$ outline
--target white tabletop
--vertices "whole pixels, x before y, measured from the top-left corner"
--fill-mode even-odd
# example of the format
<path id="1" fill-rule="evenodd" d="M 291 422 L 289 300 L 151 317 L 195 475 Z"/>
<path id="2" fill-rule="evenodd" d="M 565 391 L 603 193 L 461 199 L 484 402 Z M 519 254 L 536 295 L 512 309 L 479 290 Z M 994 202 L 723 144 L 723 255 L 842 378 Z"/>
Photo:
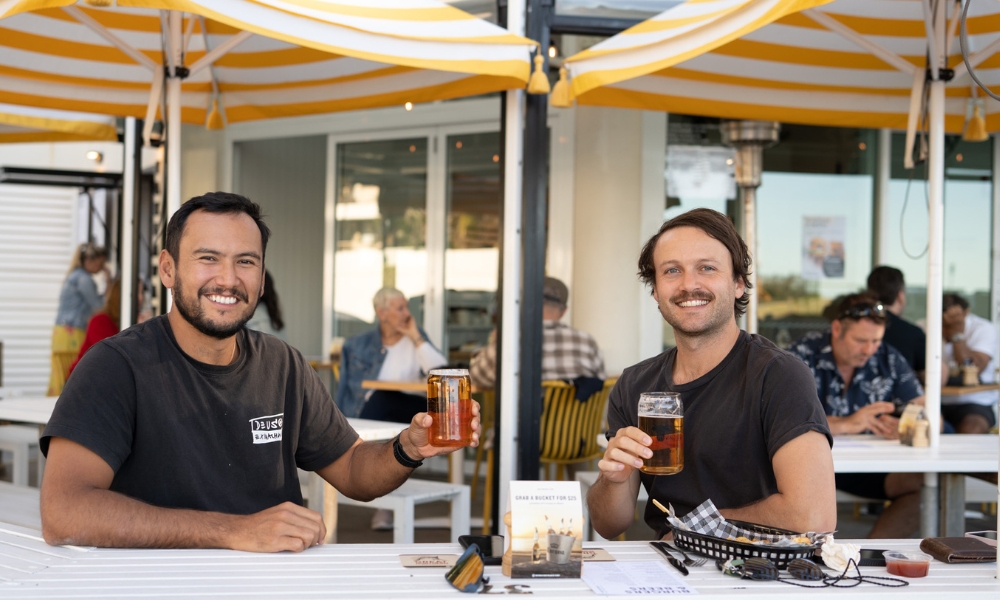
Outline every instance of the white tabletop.
<path id="1" fill-rule="evenodd" d="M 835 436 L 832 454 L 836 473 L 891 472 L 954 473 L 996 473 L 998 469 L 998 456 L 1000 452 L 1000 438 L 996 435 L 948 434 L 940 436 L 940 445 L 937 449 L 905 446 L 894 440 L 885 440 L 872 435 Z"/>
<path id="2" fill-rule="evenodd" d="M 57 397 L 45 397 L 43 398 L 24 398 L 0 400 L 0 421 L 11 421 L 29 424 L 45 425 L 51 417 Z M 405 428 L 406 424 L 373 420 L 349 418 L 348 421 L 357 432 L 363 441 L 373 441 L 390 439 L 394 437 Z"/>
<path id="3" fill-rule="evenodd" d="M 426 598 L 465 597 L 445 583 L 443 568 L 406 569 L 399 564 L 399 554 L 460 554 L 458 544 L 370 545 L 324 545 L 299 554 L 258 554 L 221 550 L 130 550 L 48 547 L 34 531 L 0 523 L 0 596 L 7 600 L 30 598 L 130 597 L 165 598 L 220 596 L 250 597 Z M 934 561 L 927 578 L 909 580 L 910 586 L 892 589 L 865 584 L 854 589 L 805 589 L 777 582 L 753 582 L 722 575 L 712 563 L 693 569 L 686 581 L 704 597 L 774 598 L 810 598 L 819 595 L 857 600 L 893 596 L 899 598 L 938 598 L 950 596 L 996 600 L 1000 595 L 994 564 L 948 565 Z M 571 599 L 595 596 L 583 580 L 506 580 L 498 567 L 486 567 L 496 590 L 511 582 L 529 586 L 535 597 Z M 660 560 L 645 542 L 603 542 L 586 546 L 606 548 L 618 561 Z M 917 540 L 861 542 L 865 547 L 915 549 Z M 887 575 L 885 568 L 874 567 L 861 569 L 867 575 Z"/>

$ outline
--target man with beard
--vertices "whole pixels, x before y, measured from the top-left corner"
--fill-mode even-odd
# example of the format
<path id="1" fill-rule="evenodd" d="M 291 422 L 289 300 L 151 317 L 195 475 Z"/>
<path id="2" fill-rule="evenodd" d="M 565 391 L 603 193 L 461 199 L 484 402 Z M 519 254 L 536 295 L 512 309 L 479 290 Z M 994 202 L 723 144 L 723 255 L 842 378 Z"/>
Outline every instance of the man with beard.
<path id="1" fill-rule="evenodd" d="M 708 209 L 695 209 L 666 222 L 641 250 L 638 275 L 649 287 L 662 315 L 673 328 L 678 346 L 626 369 L 612 391 L 609 403 L 609 445 L 599 464 L 600 474 L 587 498 L 594 529 L 607 539 L 621 534 L 632 524 L 639 484 L 644 485 L 650 498 L 673 506 L 680 517 L 710 498 L 725 517 L 799 531 L 832 531 L 837 521 L 830 431 L 810 372 L 801 362 L 766 339 L 740 330 L 736 320 L 748 306 L 750 257 L 746 246 L 726 216 Z M 651 458 L 651 438 L 638 428 L 637 406 L 641 392 L 678 391 L 684 406 L 684 469 L 667 477 L 642 473 L 643 459 Z M 645 513 L 645 522 L 662 536 L 670 531 L 663 514 L 650 502 Z"/>
<path id="2" fill-rule="evenodd" d="M 266 552 L 300 551 L 323 542 L 327 533 L 320 514 L 303 507 L 296 467 L 316 472 L 347 497 L 365 500 L 386 494 L 402 484 L 424 458 L 448 452 L 428 445 L 429 414 L 419 413 L 396 439 L 387 443 L 362 443 L 301 354 L 277 338 L 244 328 L 263 292 L 264 256 L 270 232 L 261 219 L 259 207 L 242 196 L 218 192 L 191 199 L 173 215 L 167 227 L 166 248 L 158 258 L 161 282 L 173 291 L 174 305 L 167 315 L 148 320 L 94 346 L 81 361 L 61 397 L 40 442 L 49 459 L 41 492 L 42 533 L 48 543 L 122 547 L 204 547 Z M 474 439 L 478 439 L 478 408 L 473 408 Z"/>

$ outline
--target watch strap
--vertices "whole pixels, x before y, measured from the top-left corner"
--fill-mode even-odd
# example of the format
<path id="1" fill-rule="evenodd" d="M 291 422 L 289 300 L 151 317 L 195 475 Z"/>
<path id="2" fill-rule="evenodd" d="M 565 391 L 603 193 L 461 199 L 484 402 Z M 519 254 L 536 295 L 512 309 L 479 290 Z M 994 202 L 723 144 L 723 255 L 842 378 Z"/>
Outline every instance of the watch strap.
<path id="1" fill-rule="evenodd" d="M 407 456 L 401 445 L 400 435 L 397 435 L 393 440 L 393 453 L 396 460 L 403 466 L 407 468 L 414 469 L 418 468 L 423 464 L 423 460 L 418 460 L 416 461 Z"/>

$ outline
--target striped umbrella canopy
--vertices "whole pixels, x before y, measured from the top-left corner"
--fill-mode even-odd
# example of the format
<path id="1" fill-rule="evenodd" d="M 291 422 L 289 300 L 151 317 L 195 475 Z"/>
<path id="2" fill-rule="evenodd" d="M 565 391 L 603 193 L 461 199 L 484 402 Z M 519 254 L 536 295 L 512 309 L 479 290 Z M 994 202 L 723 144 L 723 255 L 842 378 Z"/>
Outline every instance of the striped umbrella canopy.
<path id="1" fill-rule="evenodd" d="M 535 43 L 436 0 L 121 0 L 0 0 L 0 102 L 124 116 L 151 117 L 162 92 L 164 68 L 183 77 L 181 119 L 188 123 L 205 123 L 215 102 L 226 123 L 429 101 L 523 87 L 529 78 L 530 53 Z M 183 12 L 175 35 L 180 47 L 175 47 L 168 11 Z"/>
<path id="2" fill-rule="evenodd" d="M 24 106 L 0 104 L 0 143 L 46 142 L 69 141 L 118 141 L 115 118 L 110 116 L 39 109 Z"/>
<path id="3" fill-rule="evenodd" d="M 906 129 L 914 126 L 925 81 L 930 25 L 920 0 L 689 0 L 566 60 L 572 93 L 579 104 L 627 107 L 739 119 L 771 120 L 816 125 Z M 1000 3 L 980 0 L 972 3 L 967 14 L 972 65 L 987 85 L 1000 85 Z M 960 134 L 977 95 L 963 63 L 957 38 L 961 3 L 955 0 L 939 0 L 946 3 L 946 37 L 944 44 L 955 77 L 947 83 L 945 129 Z M 989 131 L 1000 131 L 1000 103 L 979 104 Z"/>
<path id="4" fill-rule="evenodd" d="M 911 168 L 915 132 L 921 125 L 928 130 L 928 204 L 927 365 L 940 364 L 942 352 L 942 305 L 944 132 L 960 133 L 967 118 L 970 138 L 987 139 L 987 131 L 1000 131 L 1000 103 L 982 104 L 958 42 L 962 11 L 967 8 L 968 62 L 987 87 L 1000 86 L 1000 2 L 958 0 L 688 0 L 567 60 L 552 96 L 553 105 L 585 104 L 658 110 L 733 119 L 787 122 L 816 125 L 907 129 L 905 162 Z M 926 371 L 926 407 L 932 447 L 938 443 L 941 372 L 932 367 Z M 752 186 L 744 197 L 745 226 L 752 235 L 754 207 Z M 751 234 L 747 244 L 755 251 Z"/>

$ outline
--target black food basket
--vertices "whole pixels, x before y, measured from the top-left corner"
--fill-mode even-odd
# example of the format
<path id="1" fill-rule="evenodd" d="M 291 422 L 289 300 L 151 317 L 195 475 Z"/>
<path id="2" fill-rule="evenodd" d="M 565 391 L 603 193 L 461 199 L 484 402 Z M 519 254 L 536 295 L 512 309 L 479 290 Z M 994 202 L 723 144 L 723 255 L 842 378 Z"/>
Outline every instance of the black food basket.
<path id="1" fill-rule="evenodd" d="M 780 569 L 784 569 L 795 558 L 811 559 L 819 545 L 787 547 L 775 547 L 770 545 L 739 542 L 702 534 L 674 529 L 674 541 L 681 549 L 694 552 L 715 559 L 749 558 L 754 557 L 770 559 Z M 730 524 L 740 528 L 762 534 L 783 535 L 800 535 L 792 531 L 736 520 L 728 520 Z"/>

